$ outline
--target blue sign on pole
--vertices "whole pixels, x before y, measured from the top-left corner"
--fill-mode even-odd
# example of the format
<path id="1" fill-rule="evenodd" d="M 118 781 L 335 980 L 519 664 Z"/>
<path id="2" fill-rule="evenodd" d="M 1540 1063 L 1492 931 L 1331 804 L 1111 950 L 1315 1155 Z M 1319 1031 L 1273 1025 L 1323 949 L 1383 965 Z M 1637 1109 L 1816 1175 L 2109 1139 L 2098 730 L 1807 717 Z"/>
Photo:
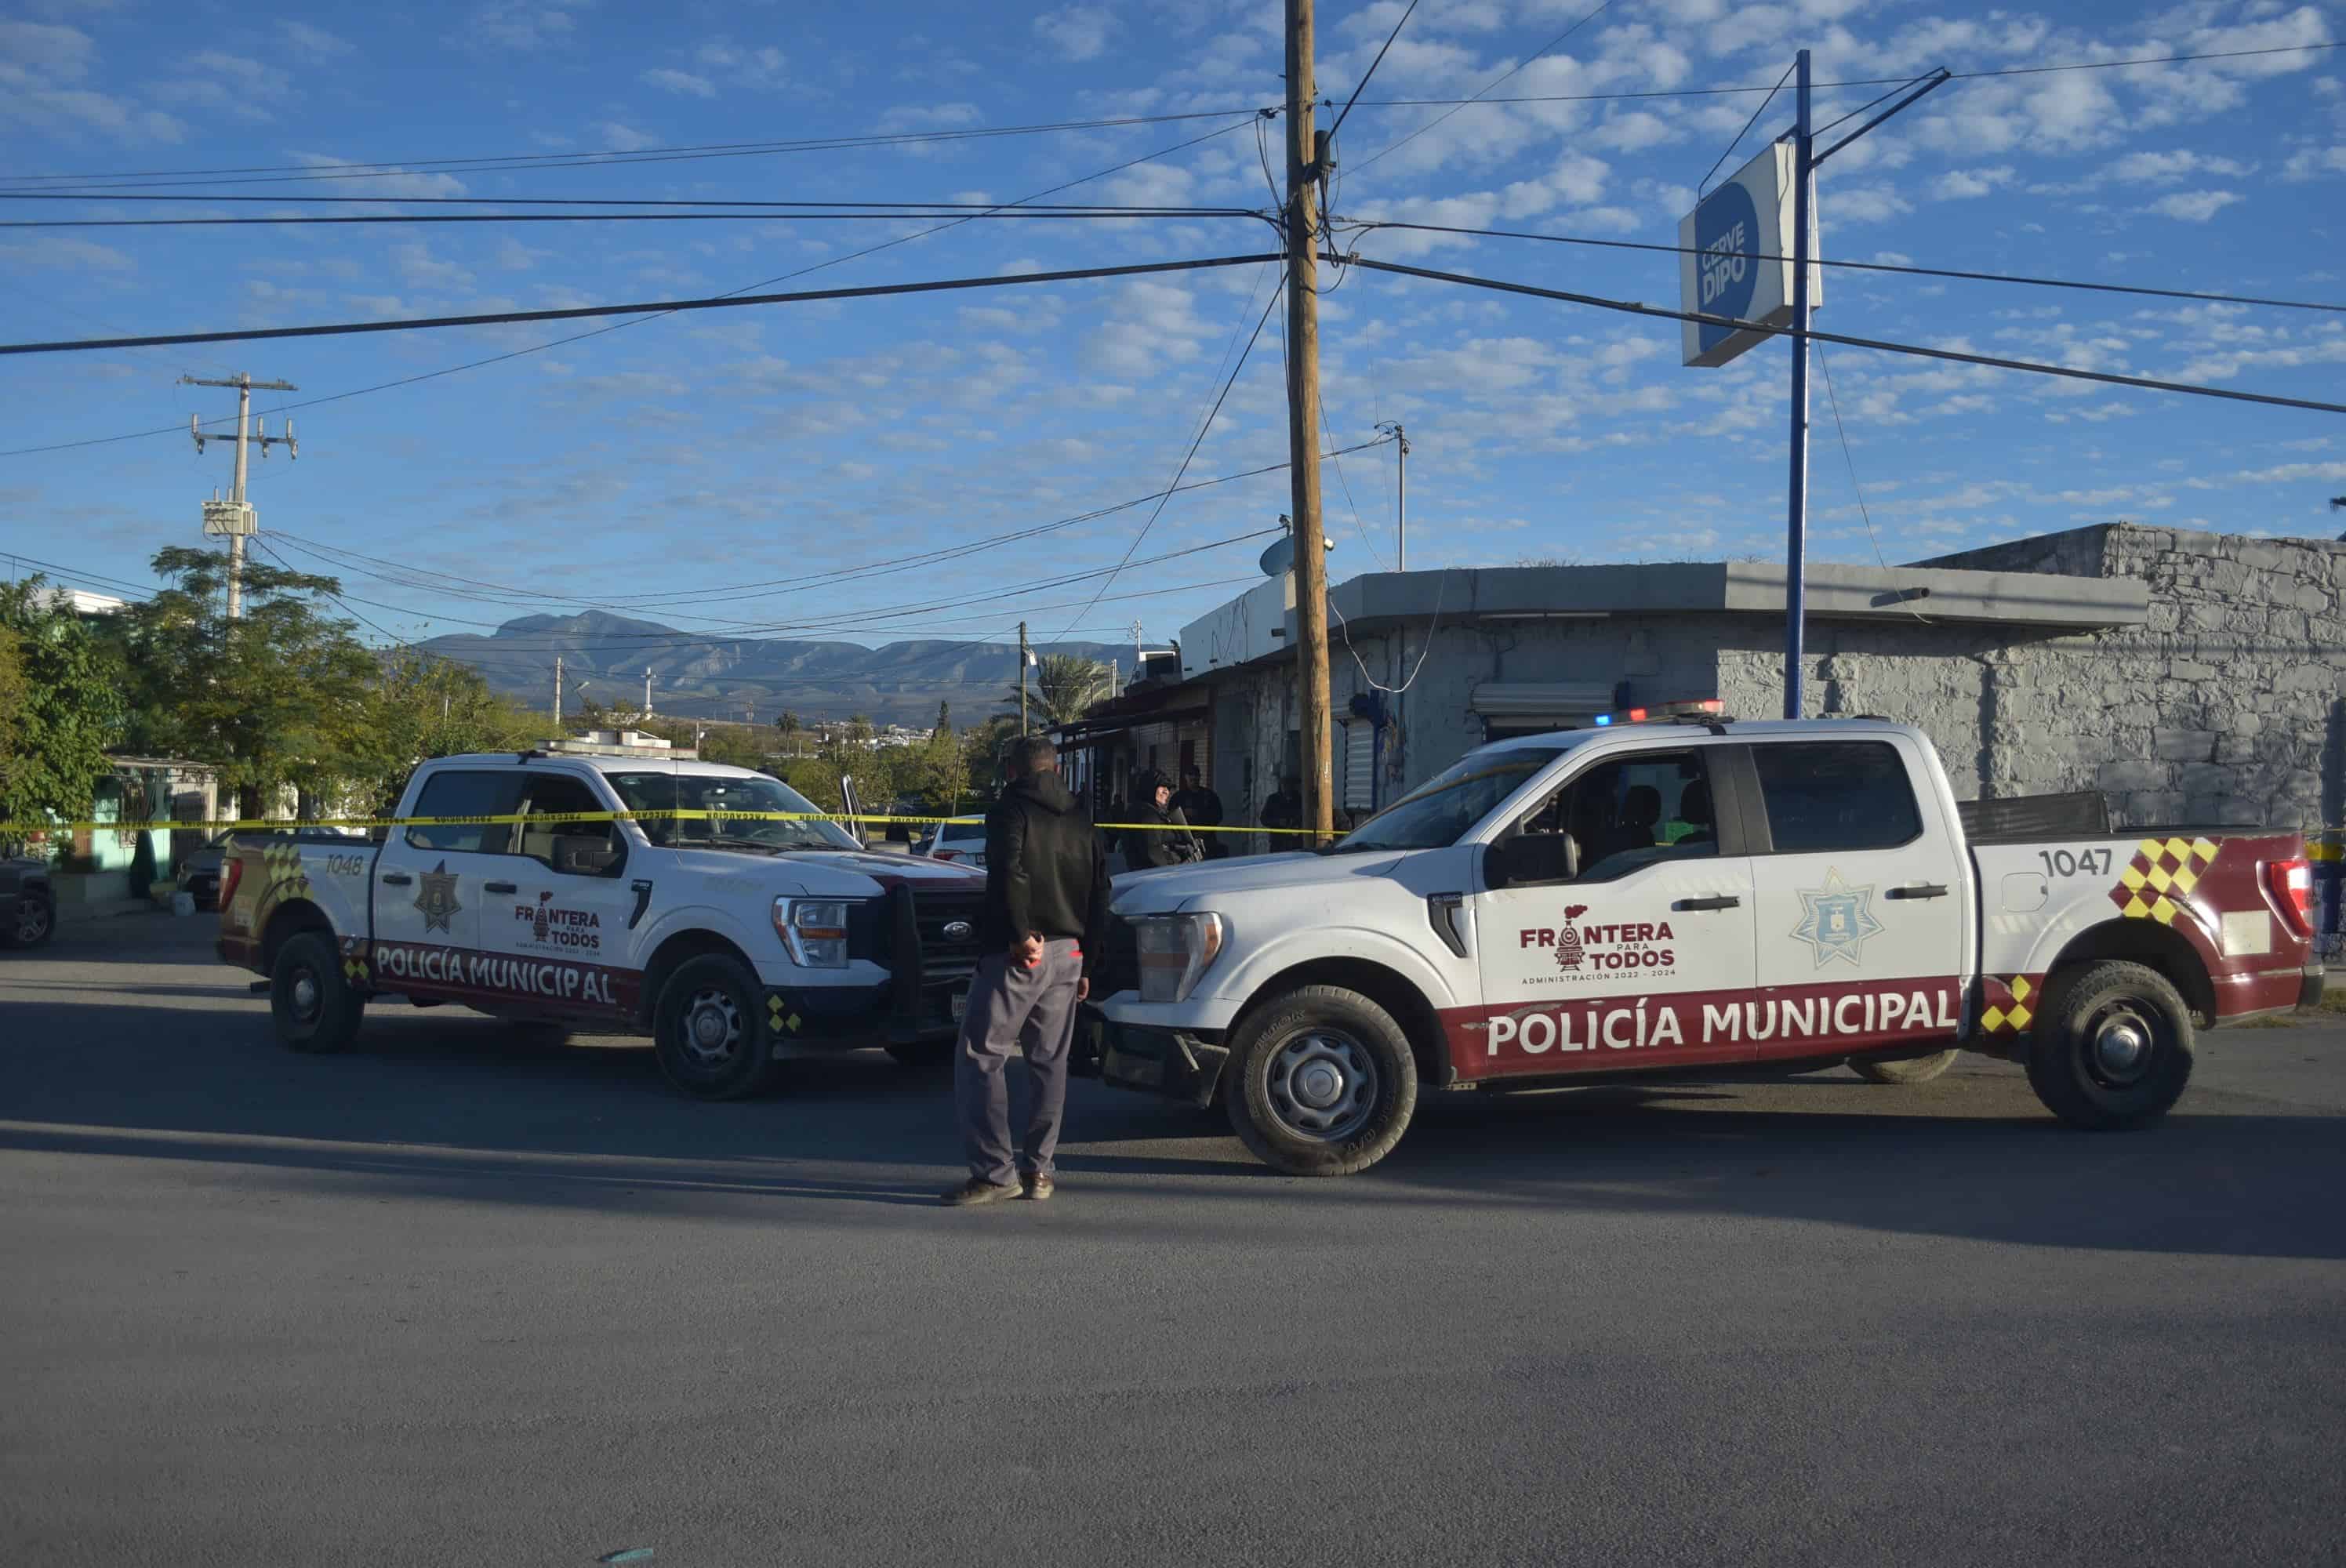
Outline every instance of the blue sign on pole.
<path id="1" fill-rule="evenodd" d="M 1697 276 L 1697 310 L 1710 314 L 1748 321 L 1760 277 L 1763 231 L 1757 208 L 1747 187 L 1730 180 L 1698 206 L 1694 218 Z M 1734 334 L 1737 329 L 1707 321 L 1696 323 L 1699 352 L 1708 354 Z"/>

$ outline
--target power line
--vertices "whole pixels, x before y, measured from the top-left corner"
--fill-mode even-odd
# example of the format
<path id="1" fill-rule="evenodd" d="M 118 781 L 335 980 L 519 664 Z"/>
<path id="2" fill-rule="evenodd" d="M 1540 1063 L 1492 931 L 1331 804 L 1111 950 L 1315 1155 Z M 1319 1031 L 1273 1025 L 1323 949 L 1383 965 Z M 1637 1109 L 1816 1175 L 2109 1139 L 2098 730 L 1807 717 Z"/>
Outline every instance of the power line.
<path id="1" fill-rule="evenodd" d="M 281 176 L 291 181 L 392 178 L 424 172 L 527 172 L 542 168 L 590 168 L 798 152 L 848 150 L 1131 127 L 1254 115 L 1264 111 L 1253 107 L 999 127 L 909 132 L 879 132 L 783 140 L 689 145 L 616 151 L 499 155 L 371 162 L 281 164 L 217 168 L 11 176 L 14 183 L 95 184 L 105 182 L 275 183 L 234 176 Z"/>
<path id="2" fill-rule="evenodd" d="M 1261 312 L 1184 455 L 1167 491 L 1134 538 L 1116 567 L 1108 573 L 1092 601 L 1095 605 L 1117 575 L 1132 563 L 1133 555 L 1153 528 L 1205 440 L 1242 370 L 1273 308 L 1277 305 L 1287 273 L 1283 266 Z M 1090 605 L 1076 617 L 1079 621 L 1090 612 Z M 1065 639 L 1064 630 L 1053 642 Z"/>
<path id="3" fill-rule="evenodd" d="M 1357 167 L 1362 170 L 1394 152 L 1438 126 L 1470 104 L 1483 100 L 1487 94 L 1562 45 L 1581 28 L 1610 7 L 1616 0 L 1600 0 L 1599 4 L 1524 60 L 1494 79 L 1470 99 L 1460 101 L 1454 107 L 1372 155 Z"/>
<path id="4" fill-rule="evenodd" d="M 1766 109 L 1795 68 L 1795 65 L 1787 66 L 1783 74 L 1755 109 L 1698 185 L 1698 195 L 1708 184 L 1709 179 L 1734 152 L 1741 141 Z"/>
<path id="5" fill-rule="evenodd" d="M 1997 282 L 2175 300 L 2346 313 L 2346 304 L 2087 281 L 1921 266 L 1810 257 L 1810 265 L 1980 282 Z M 1335 227 L 1364 232 L 1384 228 L 1478 238 L 1504 238 L 1594 248 L 1679 255 L 1698 253 L 1694 248 L 1658 243 L 1376 219 L 1338 220 Z M 1790 258 L 1763 252 L 1745 254 L 1760 261 L 1785 261 Z"/>
<path id="6" fill-rule="evenodd" d="M 1328 140 L 1331 143 L 1364 88 L 1372 78 L 1386 55 L 1416 8 L 1420 0 L 1409 0 L 1408 4 L 1372 60 L 1327 132 Z"/>
<path id="7" fill-rule="evenodd" d="M 1811 330 L 1806 335 L 1813 341 L 1984 367 L 2259 404 L 2346 414 L 2344 404 L 2049 364 Z M 1702 312 L 1693 312 L 1354 257 L 1352 264 L 1381 271 L 1571 303 L 1659 319 L 1695 321 L 1780 336 L 1791 335 L 1792 328 Z"/>
<path id="8" fill-rule="evenodd" d="M 1080 210 L 1123 210 L 1094 203 L 1046 204 L 938 200 L 864 201 L 798 199 L 717 199 L 470 197 L 418 197 L 332 196 L 298 197 L 220 195 L 92 197 L 72 192 L 23 192 L 0 189 L 0 200 L 214 206 L 232 204 L 280 207 L 342 206 L 582 208 L 739 209 L 787 214 L 793 209 L 866 209 L 893 217 L 911 208 L 920 216 L 948 216 L 964 211 L 983 215 L 1010 210 L 1050 213 L 1064 208 Z M 1250 209 L 1232 208 L 1165 208 L 1161 209 L 1250 217 Z M 1129 209 L 1137 211 L 1160 209 L 1152 204 Z"/>
<path id="9" fill-rule="evenodd" d="M 870 298 L 1188 271 L 1278 260 L 1277 254 L 1250 255 L 882 285 L 763 294 L 743 294 L 556 309 L 190 333 L 157 334 L 130 338 L 0 344 L 0 355 L 82 351 L 176 344 L 310 338 L 596 318 L 613 315 L 671 314 L 678 311 Z"/>
<path id="10" fill-rule="evenodd" d="M 964 557 L 999 545 L 1021 542 L 1142 506 L 1169 493 L 1160 491 L 1076 514 L 889 561 L 736 585 L 722 590 L 615 596 L 597 601 L 512 586 L 401 564 L 395 573 L 368 570 L 351 562 L 383 565 L 361 554 L 272 529 L 271 537 L 321 560 L 403 585 L 444 596 L 521 608 L 535 605 L 577 606 L 625 614 L 675 613 L 682 606 L 774 596 L 780 591 L 802 585 L 839 585 L 842 583 L 922 569 L 944 559 Z M 1185 484 L 1169 494 L 1183 494 L 1282 472 L 1289 464 L 1283 462 Z M 1389 443 L 1389 437 L 1323 452 L 1330 459 Z M 693 616 L 722 623 L 726 617 Z"/>
<path id="11" fill-rule="evenodd" d="M 732 222 L 879 221 L 921 220 L 941 216 L 936 211 L 811 211 L 784 213 L 680 211 L 642 212 L 317 215 L 237 218 L 0 219 L 0 229 L 116 229 L 136 228 L 188 228 L 492 224 L 729 221 Z M 1034 211 L 1021 209 L 980 211 L 970 215 L 974 219 L 1031 219 L 1056 220 L 1166 219 L 1263 218 L 1262 214 L 1239 209 L 1174 208 L 1104 208 L 1100 209 Z"/>
<path id="12" fill-rule="evenodd" d="M 263 414 L 286 413 L 399 388 L 490 366 L 617 331 L 663 318 L 657 314 L 612 322 L 545 341 L 437 369 L 264 410 Z M 1216 139 L 1256 119 L 1250 110 L 1244 118 L 1043 189 L 1004 205 L 1020 207 Z M 941 233 L 973 219 L 957 218 L 913 234 L 898 236 L 745 286 L 733 293 L 748 293 Z M 0 457 L 35 454 L 178 433 L 183 427 L 176 426 L 1 451 Z"/>
<path id="13" fill-rule="evenodd" d="M 1362 107 L 1465 107 L 1478 103 L 1493 105 L 1682 98 L 1771 92 L 1768 84 L 1740 86 L 1490 97 L 1480 94 L 1471 99 L 1427 98 L 1362 100 Z M 2345 40 L 2238 50 L 2042 66 L 1999 67 L 1950 73 L 1950 80 L 1966 80 L 2076 71 L 2103 70 L 2329 50 L 2346 46 Z M 1903 85 L 1913 78 L 1852 78 L 1812 84 L 1812 90 Z"/>

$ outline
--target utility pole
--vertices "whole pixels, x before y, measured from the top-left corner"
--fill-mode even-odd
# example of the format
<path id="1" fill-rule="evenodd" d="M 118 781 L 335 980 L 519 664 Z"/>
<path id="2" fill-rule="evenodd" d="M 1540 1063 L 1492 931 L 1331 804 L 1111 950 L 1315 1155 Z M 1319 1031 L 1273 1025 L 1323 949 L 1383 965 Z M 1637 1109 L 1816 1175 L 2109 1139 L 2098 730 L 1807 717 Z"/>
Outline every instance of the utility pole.
<path id="1" fill-rule="evenodd" d="M 207 380 L 183 375 L 178 384 L 237 389 L 240 393 L 232 491 L 228 502 L 212 501 L 204 504 L 204 530 L 207 535 L 229 537 L 230 563 L 226 613 L 231 621 L 240 618 L 246 539 L 257 531 L 257 514 L 247 502 L 248 442 L 257 440 L 264 458 L 272 443 L 288 445 L 289 456 L 299 457 L 290 417 L 283 437 L 269 437 L 264 431 L 254 433 L 250 412 L 250 392 L 254 389 L 291 392 L 299 389 L 286 381 L 254 382 L 247 372 L 233 378 Z M 199 418 L 190 414 L 191 433 L 199 455 L 208 440 Z"/>
<path id="2" fill-rule="evenodd" d="M 1027 637 L 1027 624 L 1023 621 L 1017 625 L 1019 655 L 1018 667 L 1020 722 L 1022 738 L 1029 733 L 1026 673 L 1030 657 Z"/>
<path id="3" fill-rule="evenodd" d="M 1783 718 L 1795 720 L 1802 718 L 1805 602 L 1804 563 L 1810 435 L 1809 370 L 1810 314 L 1809 246 L 1813 157 L 1810 52 L 1802 48 L 1796 58 L 1796 120 L 1793 137 L 1793 282 L 1791 344 L 1790 442 L 1787 563 L 1787 631 Z"/>
<path id="4" fill-rule="evenodd" d="M 1287 168 L 1288 391 L 1298 644 L 1298 676 L 1302 784 L 1302 824 L 1323 841 L 1332 830 L 1332 780 L 1330 756 L 1330 687 L 1325 566 L 1319 448 L 1313 412 L 1320 406 L 1316 286 L 1317 188 L 1332 160 L 1332 148 L 1315 134 L 1314 0 L 1285 0 Z"/>
<path id="5" fill-rule="evenodd" d="M 1143 622 L 1137 616 L 1131 626 L 1135 654 L 1135 669 L 1136 680 L 1145 673 L 1145 652 L 1143 645 Z"/>
<path id="6" fill-rule="evenodd" d="M 1411 449 L 1402 424 L 1396 421 L 1378 424 L 1377 429 L 1382 433 L 1389 433 L 1397 448 L 1396 571 L 1406 572 L 1406 458 Z"/>
<path id="7" fill-rule="evenodd" d="M 648 667 L 645 671 L 645 693 L 643 708 L 645 717 L 648 718 L 653 712 L 652 696 L 653 670 Z"/>
<path id="8" fill-rule="evenodd" d="M 553 717 L 554 727 L 558 736 L 563 725 L 564 688 L 564 659 L 562 655 L 557 654 L 554 672 Z"/>

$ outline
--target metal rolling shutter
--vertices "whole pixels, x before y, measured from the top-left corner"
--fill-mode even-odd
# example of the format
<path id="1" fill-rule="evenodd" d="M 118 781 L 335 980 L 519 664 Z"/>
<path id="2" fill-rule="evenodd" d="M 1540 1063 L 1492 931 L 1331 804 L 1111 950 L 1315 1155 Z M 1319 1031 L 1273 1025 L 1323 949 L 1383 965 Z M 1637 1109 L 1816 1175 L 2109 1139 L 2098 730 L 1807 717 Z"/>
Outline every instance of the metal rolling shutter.
<path id="1" fill-rule="evenodd" d="M 1368 721 L 1354 721 L 1344 725 L 1345 739 L 1341 796 L 1345 809 L 1364 812 L 1373 809 L 1375 729 Z"/>

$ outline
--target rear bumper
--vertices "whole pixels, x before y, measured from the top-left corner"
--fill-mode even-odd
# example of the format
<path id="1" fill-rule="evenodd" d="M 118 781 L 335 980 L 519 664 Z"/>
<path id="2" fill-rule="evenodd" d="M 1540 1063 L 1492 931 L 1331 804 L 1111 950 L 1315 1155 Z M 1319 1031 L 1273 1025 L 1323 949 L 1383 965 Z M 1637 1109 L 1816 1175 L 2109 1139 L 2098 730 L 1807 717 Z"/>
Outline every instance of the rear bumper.
<path id="1" fill-rule="evenodd" d="M 1188 1031 L 1137 1025 L 1107 1020 L 1102 1025 L 1101 1078 L 1110 1086 L 1206 1106 L 1212 1102 L 1229 1054 L 1226 1045 Z"/>
<path id="2" fill-rule="evenodd" d="M 2217 983 L 2217 1026 L 2222 1027 L 2261 1017 L 2317 1008 L 2325 993 L 2325 971 L 2319 962 L 2294 969 L 2219 978 Z"/>

